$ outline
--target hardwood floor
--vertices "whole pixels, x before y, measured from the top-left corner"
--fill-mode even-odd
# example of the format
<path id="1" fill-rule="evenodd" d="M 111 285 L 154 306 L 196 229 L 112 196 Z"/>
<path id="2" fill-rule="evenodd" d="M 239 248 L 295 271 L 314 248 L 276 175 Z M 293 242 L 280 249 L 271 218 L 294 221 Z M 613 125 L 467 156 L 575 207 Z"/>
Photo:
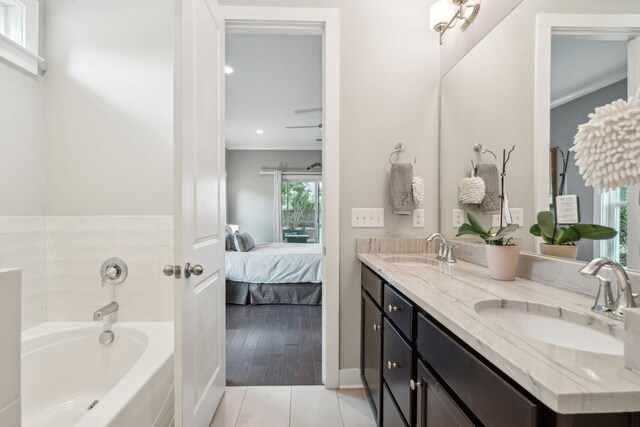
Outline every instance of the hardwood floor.
<path id="1" fill-rule="evenodd" d="M 243 306 L 228 304 L 226 308 L 227 336 L 226 340 L 227 354 L 227 386 L 280 385 L 314 385 L 321 384 L 321 361 L 322 333 L 321 306 L 281 305 L 249 305 Z"/>

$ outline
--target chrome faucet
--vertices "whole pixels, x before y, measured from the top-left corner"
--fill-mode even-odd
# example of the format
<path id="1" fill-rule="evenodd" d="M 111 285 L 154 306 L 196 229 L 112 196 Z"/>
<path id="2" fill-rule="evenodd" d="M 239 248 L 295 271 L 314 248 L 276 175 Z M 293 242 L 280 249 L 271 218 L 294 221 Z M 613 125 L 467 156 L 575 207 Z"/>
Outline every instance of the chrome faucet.
<path id="1" fill-rule="evenodd" d="M 606 315 L 617 320 L 622 320 L 625 309 L 629 307 L 637 307 L 637 295 L 632 293 L 632 289 L 630 280 L 624 268 L 617 262 L 609 258 L 604 258 L 600 257 L 594 259 L 584 266 L 580 271 L 583 276 L 588 277 L 590 276 L 595 277 L 599 280 L 599 288 L 592 311 Z M 617 292 L 614 298 L 611 288 L 611 281 L 597 274 L 603 266 L 609 266 L 616 276 Z"/>
<path id="2" fill-rule="evenodd" d="M 447 239 L 441 233 L 437 232 L 431 234 L 426 240 L 428 244 L 437 238 L 441 240 L 436 258 L 441 261 L 444 261 L 450 263 L 457 263 L 454 250 L 455 247 L 447 241 Z"/>
<path id="3" fill-rule="evenodd" d="M 119 304 L 116 302 L 112 302 L 107 305 L 101 308 L 94 312 L 93 317 L 93 321 L 98 321 L 102 320 L 104 316 L 108 315 L 115 312 L 119 309 Z"/>

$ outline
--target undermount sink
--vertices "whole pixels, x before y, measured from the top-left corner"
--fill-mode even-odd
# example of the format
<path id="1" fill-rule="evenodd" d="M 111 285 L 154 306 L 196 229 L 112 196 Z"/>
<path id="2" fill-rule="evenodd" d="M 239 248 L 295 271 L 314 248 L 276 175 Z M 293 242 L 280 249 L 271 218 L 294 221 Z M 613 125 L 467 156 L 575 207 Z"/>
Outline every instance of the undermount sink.
<path id="1" fill-rule="evenodd" d="M 439 263 L 438 261 L 430 258 L 410 256 L 393 256 L 389 257 L 383 258 L 383 261 L 399 266 L 410 267 L 422 267 L 436 265 Z"/>
<path id="2" fill-rule="evenodd" d="M 477 313 L 509 330 L 518 336 L 525 336 L 535 340 L 556 346 L 588 352 L 610 355 L 623 355 L 623 348 L 622 329 L 612 326 L 593 315 L 588 315 L 566 310 L 560 307 L 556 307 L 523 301 L 493 299 L 481 301 L 475 304 L 474 308 Z"/>

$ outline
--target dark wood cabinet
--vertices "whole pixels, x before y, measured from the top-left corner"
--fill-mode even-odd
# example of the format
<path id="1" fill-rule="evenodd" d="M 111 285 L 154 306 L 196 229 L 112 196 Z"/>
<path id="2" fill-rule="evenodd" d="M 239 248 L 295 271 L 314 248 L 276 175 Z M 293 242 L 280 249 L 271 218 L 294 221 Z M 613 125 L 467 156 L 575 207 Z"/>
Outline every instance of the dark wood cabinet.
<path id="1" fill-rule="evenodd" d="M 403 416 L 407 423 L 412 424 L 412 402 L 413 394 L 409 385 L 413 372 L 413 353 L 411 345 L 405 341 L 405 340 L 392 324 L 389 319 L 384 319 L 383 348 L 383 378 L 394 398 Z"/>
<path id="2" fill-rule="evenodd" d="M 418 362 L 417 379 L 414 383 L 417 395 L 417 402 L 416 407 L 417 411 L 416 422 L 417 427 L 471 427 L 475 424 L 468 417 L 462 409 L 447 392 L 425 366 L 422 362 Z"/>
<path id="3" fill-rule="evenodd" d="M 381 385 L 382 378 L 381 374 L 382 356 L 382 313 L 366 292 L 362 291 L 362 319 L 361 342 L 361 376 L 369 397 L 376 420 L 380 420 L 381 410 Z"/>
<path id="4" fill-rule="evenodd" d="M 361 281 L 362 289 L 361 342 L 361 375 L 378 427 L 464 427 L 475 426 L 524 427 L 574 427 L 640 427 L 640 413 L 584 414 L 558 414 L 549 409 L 425 312 L 421 310 L 408 298 L 363 264 Z"/>

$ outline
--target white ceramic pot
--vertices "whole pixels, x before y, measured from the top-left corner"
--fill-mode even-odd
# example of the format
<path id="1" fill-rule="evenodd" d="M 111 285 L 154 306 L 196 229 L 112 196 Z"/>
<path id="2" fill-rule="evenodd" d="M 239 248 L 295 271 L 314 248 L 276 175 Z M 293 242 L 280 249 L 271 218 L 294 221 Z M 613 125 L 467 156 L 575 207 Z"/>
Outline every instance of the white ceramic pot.
<path id="1" fill-rule="evenodd" d="M 494 279 L 506 281 L 513 281 L 515 278 L 515 273 L 517 268 L 520 250 L 520 245 L 507 246 L 485 245 L 488 264 L 490 277 Z"/>
<path id="2" fill-rule="evenodd" d="M 578 245 L 553 245 L 545 243 L 540 243 L 540 250 L 541 254 L 555 257 L 575 260 L 577 257 L 578 249 Z"/>

